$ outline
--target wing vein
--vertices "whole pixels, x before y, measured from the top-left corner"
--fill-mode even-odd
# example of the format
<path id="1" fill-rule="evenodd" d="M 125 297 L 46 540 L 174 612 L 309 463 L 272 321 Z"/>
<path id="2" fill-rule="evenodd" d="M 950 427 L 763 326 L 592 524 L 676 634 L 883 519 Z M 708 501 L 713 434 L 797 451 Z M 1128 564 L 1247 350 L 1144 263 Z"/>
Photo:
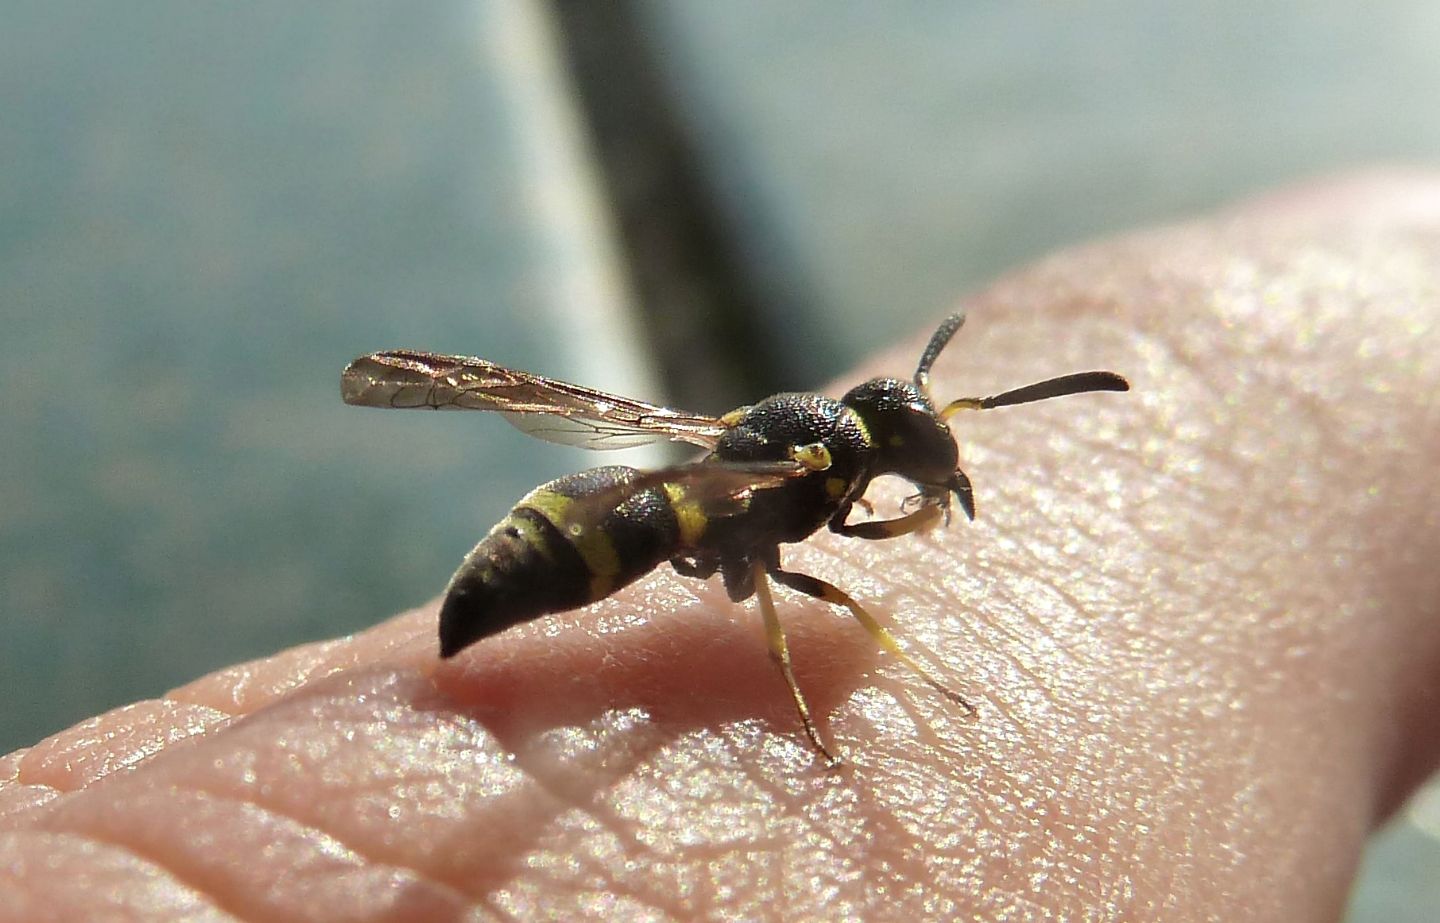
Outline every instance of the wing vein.
<path id="1" fill-rule="evenodd" d="M 715 418 L 668 408 L 513 369 L 478 358 L 399 350 L 369 354 L 355 360 L 342 372 L 342 398 L 351 405 L 404 409 L 460 409 L 498 412 L 519 429 L 547 441 L 596 449 L 626 448 L 666 439 L 713 449 L 726 427 Z"/>

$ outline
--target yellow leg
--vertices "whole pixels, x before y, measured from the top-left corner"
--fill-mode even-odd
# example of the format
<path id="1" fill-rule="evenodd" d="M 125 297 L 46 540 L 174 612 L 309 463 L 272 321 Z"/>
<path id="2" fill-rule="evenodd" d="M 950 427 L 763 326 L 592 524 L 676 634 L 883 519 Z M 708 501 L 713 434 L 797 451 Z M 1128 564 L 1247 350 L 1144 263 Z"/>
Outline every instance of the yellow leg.
<path id="1" fill-rule="evenodd" d="M 776 612 L 764 564 L 756 561 L 752 566 L 754 584 L 762 615 L 770 648 L 790 689 L 801 721 L 812 744 L 825 760 L 828 768 L 837 767 L 842 761 L 822 741 L 813 721 L 807 704 L 794 676 L 785 635 Z"/>
<path id="2" fill-rule="evenodd" d="M 832 530 L 844 536 L 875 540 L 886 539 L 929 529 L 937 525 L 945 514 L 945 508 L 937 504 L 929 504 L 909 514 L 895 519 L 842 524 Z"/>
<path id="3" fill-rule="evenodd" d="M 855 600 L 837 587 L 827 582 L 806 574 L 776 570 L 771 573 L 777 581 L 791 588 L 826 602 L 846 607 L 879 645 L 948 699 L 964 708 L 971 716 L 976 713 L 975 707 L 958 692 L 948 687 L 908 654 L 888 630 Z"/>

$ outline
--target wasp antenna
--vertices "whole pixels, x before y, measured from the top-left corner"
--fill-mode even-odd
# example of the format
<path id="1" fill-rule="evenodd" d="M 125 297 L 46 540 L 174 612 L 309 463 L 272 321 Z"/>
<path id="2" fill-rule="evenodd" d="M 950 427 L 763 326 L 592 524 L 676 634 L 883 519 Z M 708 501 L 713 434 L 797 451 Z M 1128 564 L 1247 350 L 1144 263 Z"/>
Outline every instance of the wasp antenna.
<path id="1" fill-rule="evenodd" d="M 914 377 L 915 384 L 928 394 L 929 375 L 931 368 L 941 352 L 965 322 L 965 312 L 958 312 L 947 317 L 935 331 L 921 356 Z"/>
<path id="2" fill-rule="evenodd" d="M 984 398 L 963 398 L 953 401 L 940 411 L 940 419 L 947 419 L 959 410 L 970 409 L 982 410 L 1022 404 L 1075 394 L 1102 391 L 1122 392 L 1130 390 L 1129 382 L 1117 373 L 1106 371 L 1092 371 L 1067 375 L 1032 384 Z"/>

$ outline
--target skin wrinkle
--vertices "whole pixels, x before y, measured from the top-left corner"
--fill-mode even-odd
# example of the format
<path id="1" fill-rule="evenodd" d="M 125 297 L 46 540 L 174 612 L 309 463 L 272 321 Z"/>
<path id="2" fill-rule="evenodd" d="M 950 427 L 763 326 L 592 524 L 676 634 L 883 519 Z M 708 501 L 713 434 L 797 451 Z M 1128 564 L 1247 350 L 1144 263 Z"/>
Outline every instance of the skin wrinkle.
<path id="1" fill-rule="evenodd" d="M 228 723 L 233 718 L 208 707 L 177 703 L 164 698 L 147 700 L 117 709 L 54 736 L 25 751 L 13 781 L 23 785 L 42 785 L 62 795 L 82 790 L 92 783 L 117 771 L 131 768 L 149 759 L 155 752 L 188 738 L 206 734 Z M 157 734 L 154 729 L 166 717 L 183 713 L 188 720 L 180 722 L 177 732 Z"/>
<path id="2" fill-rule="evenodd" d="M 514 865 L 513 869 L 498 865 L 486 869 L 488 874 L 477 874 L 473 871 L 464 872 L 456 870 L 449 874 L 438 874 L 432 871 L 427 877 L 441 882 L 465 894 L 473 900 L 480 898 L 508 880 L 509 875 L 519 871 L 524 866 L 520 859 L 529 852 L 524 843 L 512 841 L 508 844 L 519 848 L 506 850 L 507 854 L 513 856 Z M 487 806 L 497 806 L 497 799 L 504 799 L 508 803 L 514 803 L 517 798 L 524 798 L 523 804 L 527 810 L 521 813 L 531 815 L 532 822 L 527 825 L 538 837 L 550 821 L 566 810 L 566 806 L 548 798 L 542 799 L 545 803 L 543 810 L 537 810 L 533 791 L 525 786 L 517 786 L 512 791 L 499 796 L 492 796 L 486 799 Z"/>
<path id="3" fill-rule="evenodd" d="M 1032 622 L 1032 623 L 1039 619 L 1026 608 L 1019 608 L 1022 617 Z M 997 616 L 992 612 L 989 624 L 993 627 L 1004 623 L 1004 619 Z M 1038 752 L 1036 756 L 1042 756 Z M 1037 745 L 1036 749 L 1041 749 Z"/>
<path id="4" fill-rule="evenodd" d="M 286 651 L 269 660 L 248 662 L 213 673 L 170 692 L 170 697 L 238 715 L 248 714 L 283 696 L 325 675 L 336 666 L 336 655 L 354 646 L 354 638 L 337 641 L 320 642 Z M 263 691 L 254 694 L 256 672 L 263 672 L 272 676 L 279 675 L 285 677 L 277 681 L 272 679 Z"/>
<path id="5" fill-rule="evenodd" d="M 175 796 L 183 796 L 187 793 L 203 796 L 214 801 L 250 806 L 263 813 L 290 821 L 299 826 L 313 830 L 363 860 L 372 868 L 379 865 L 414 873 L 421 882 L 461 894 L 471 901 L 480 895 L 470 895 L 458 884 L 439 880 L 423 869 L 388 859 L 382 860 L 379 855 L 356 844 L 353 840 L 313 818 L 303 816 L 298 812 L 283 809 L 279 803 L 262 801 L 263 791 L 257 790 L 255 799 L 227 793 L 217 788 L 192 783 L 171 788 Z M 124 844 L 112 836 L 103 835 L 91 827 L 67 826 L 63 819 L 63 805 L 34 819 L 33 824 L 36 828 L 85 836 L 100 842 L 124 848 Z M 179 880 L 184 881 L 198 893 L 213 893 L 213 889 L 196 886 L 192 880 L 196 876 L 183 874 L 175 865 L 174 861 L 166 862 L 151 852 L 135 849 L 136 856 L 165 869 Z M 348 786 L 348 792 L 364 791 L 362 787 Z M 220 906 L 228 912 L 236 909 L 221 902 Z"/>
<path id="6" fill-rule="evenodd" d="M 113 722 L 119 714 L 137 715 L 137 710 L 149 705 L 165 708 L 179 706 L 201 709 L 214 713 L 215 719 L 208 727 L 198 730 L 195 734 L 204 734 L 226 725 L 230 720 L 262 707 L 291 690 L 281 690 L 247 706 L 231 701 L 232 707 L 240 706 L 229 712 L 199 696 L 191 698 L 192 690 L 214 685 L 215 678 L 244 672 L 248 665 L 242 665 L 182 687 L 168 696 L 139 703 L 109 713 L 97 720 Z M 104 769 L 93 778 L 84 778 L 78 786 L 61 786 L 24 777 L 45 774 L 45 768 L 54 758 L 55 750 L 66 737 L 80 732 L 86 727 L 82 725 L 10 757 L 19 759 L 20 769 L 11 782 L 29 786 L 41 786 L 62 794 L 82 790 L 92 782 L 107 775 L 110 770 Z M 324 642 L 286 653 L 291 655 L 323 650 L 329 654 L 340 649 L 349 642 Z M 298 689 L 315 680 L 315 672 L 326 665 L 318 662 L 292 685 L 290 689 Z M 123 726 L 110 728 L 106 738 L 112 740 L 127 737 Z M 118 761 L 127 768 L 145 760 L 147 756 L 134 763 L 122 759 Z"/>
<path id="7" fill-rule="evenodd" d="M 26 747 L 15 751 L 5 756 L 0 756 L 0 785 L 10 784 L 18 777 L 20 764 L 30 748 Z"/>
<path id="8" fill-rule="evenodd" d="M 1004 651 L 1004 659 L 1011 669 L 1019 672 L 1029 680 L 1032 688 L 1047 689 L 1046 669 L 1027 665 L 1026 651 L 1039 652 L 1032 641 L 1030 633 L 1008 627 L 1009 619 L 1000 617 L 999 613 L 1010 612 L 1022 622 L 1030 625 L 1043 636 L 1050 636 L 1046 623 L 1040 620 L 1022 600 L 1021 596 L 1012 596 L 1006 601 L 998 601 L 987 610 L 987 632 L 1004 638 L 1003 644 L 987 644 L 982 641 L 980 645 L 991 652 Z M 1051 649 L 1061 665 L 1089 668 L 1095 665 L 1062 644 L 1052 644 Z M 995 702 L 992 707 L 1017 727 L 1023 724 L 1017 712 L 1005 707 L 1003 703 Z M 991 564 L 991 574 L 1009 574 L 1028 578 L 1029 572 Z M 1074 712 L 1073 708 L 1065 704 L 1068 697 L 1061 695 L 1050 695 L 1050 700 L 1063 711 Z M 1074 616 L 1081 612 L 1071 603 Z M 1053 584 L 1045 583 L 1046 588 L 1054 589 Z M 939 604 L 938 594 L 934 600 Z M 1042 656 L 1038 660 L 1049 659 Z"/>
<path id="9" fill-rule="evenodd" d="M 539 747 L 520 747 L 512 751 L 516 768 L 525 773 L 558 803 L 569 803 L 572 809 L 583 810 L 587 816 L 634 852 L 653 860 L 659 857 L 644 841 L 625 830 L 620 819 L 605 800 L 612 786 L 578 784 L 573 771 L 568 775 L 560 769 L 569 767 L 569 761 L 551 759 L 547 767 L 543 744 Z M 593 770 L 602 769 L 608 761 L 602 758 L 598 767 L 593 764 L 585 768 Z M 628 743 L 620 749 L 620 755 L 628 755 Z M 641 761 L 632 759 L 627 761 L 632 766 Z M 541 758 L 532 759 L 531 754 Z"/>
<path id="10" fill-rule="evenodd" d="M 444 883 L 474 898 L 481 896 L 495 883 L 504 879 L 496 877 L 487 882 L 485 876 L 476 876 L 470 873 L 459 873 L 453 878 L 430 871 L 427 877 Z M 541 807 L 542 802 L 547 806 L 534 825 L 537 829 L 543 827 L 546 817 L 552 817 L 564 809 L 562 805 L 557 805 L 548 799 L 536 799 L 533 794 L 525 785 L 513 788 L 511 794 L 523 794 L 526 806 L 532 809 Z M 446 716 L 444 711 L 434 712 L 450 721 L 456 721 L 455 716 Z M 416 714 L 431 712 L 431 708 L 419 707 Z M 488 734 L 481 728 L 481 739 L 488 738 Z M 337 835 L 334 831 L 330 831 L 331 835 L 342 840 L 346 839 Z M 457 721 L 456 724 L 462 726 L 469 722 Z M 494 796 L 487 801 L 494 803 Z"/>
<path id="11" fill-rule="evenodd" d="M 937 701 L 934 692 L 927 687 L 917 689 L 909 687 L 889 688 L 897 685 L 892 679 L 883 678 L 876 681 L 875 688 L 884 689 L 887 699 L 903 714 L 914 729 L 915 741 L 922 743 L 929 741 L 928 751 L 952 757 L 956 762 L 964 760 L 974 745 L 971 739 L 986 715 L 999 715 L 1009 719 L 1012 727 L 1019 724 L 1004 706 L 982 706 L 981 718 L 972 719 L 962 714 L 955 714 L 953 705 Z M 851 747 L 863 753 L 865 735 L 853 733 Z M 936 724 L 954 728 L 956 732 L 947 736 L 940 734 Z M 855 756 L 857 767 L 871 765 L 860 757 Z M 914 741 L 900 741 L 895 745 L 905 747 Z M 925 701 L 923 706 L 918 703 L 922 696 Z M 922 753 L 928 748 L 921 746 Z"/>
<path id="12" fill-rule="evenodd" d="M 885 862 L 898 885 L 910 879 L 912 867 L 933 870 L 944 858 L 944 852 L 925 842 L 923 834 L 933 821 L 934 805 L 927 803 L 936 781 L 934 772 L 901 765 L 889 770 L 870 762 L 866 768 L 877 784 L 866 785 L 862 794 L 862 803 L 870 808 L 873 843 L 868 856 L 896 857 Z M 922 835 L 917 842 L 917 831 L 921 831 Z"/>
<path id="13" fill-rule="evenodd" d="M 101 883 L 109 883 L 104 872 L 111 871 L 101 861 L 113 866 L 115 857 L 124 862 L 128 870 L 138 863 L 146 876 L 137 888 L 133 880 L 122 894 L 113 891 L 107 895 L 106 909 L 113 914 L 129 910 L 152 912 L 162 909 L 152 899 L 142 908 L 136 908 L 134 899 L 161 890 L 183 889 L 185 894 L 194 896 L 191 904 L 203 905 L 205 911 L 200 919 L 211 920 L 231 920 L 235 918 L 216 909 L 208 895 L 194 890 L 173 878 L 168 870 L 136 855 L 133 850 L 95 841 L 90 838 L 64 833 L 42 833 L 26 831 L 22 833 L 0 833 L 0 862 L 4 861 L 7 843 L 43 840 L 42 849 L 36 851 L 41 857 L 60 853 L 59 847 L 63 845 L 68 859 L 78 853 L 91 862 Z M 83 889 L 71 889 L 41 898 L 18 898 L 20 904 L 0 907 L 0 919 L 33 919 L 36 912 L 45 912 L 52 920 L 77 898 L 83 899 Z M 165 909 L 173 909 L 179 902 L 174 894 L 166 893 Z M 195 919 L 193 909 L 186 913 L 185 919 Z M 7 916 L 17 911 L 26 915 L 22 917 Z"/>
<path id="14" fill-rule="evenodd" d="M 671 878 L 677 873 L 673 863 L 667 863 L 654 851 L 644 861 L 625 857 L 624 853 L 615 849 L 615 836 L 608 831 L 602 831 L 608 838 L 603 845 L 592 845 L 593 836 L 584 841 L 582 849 L 576 851 L 575 864 L 592 870 L 592 878 L 597 879 L 586 883 L 586 889 L 607 891 L 632 898 L 637 902 L 648 902 L 654 899 L 654 893 L 644 895 L 630 882 L 639 875 L 643 881 L 650 876 L 663 874 L 667 878 Z M 537 859 L 553 857 L 563 864 L 567 852 L 563 849 L 556 850 L 547 846 L 536 855 Z M 556 888 L 574 887 L 574 882 L 567 884 L 563 874 L 548 876 Z M 550 870 L 556 863 L 543 863 L 539 868 Z M 565 826 L 570 827 L 576 823 L 567 818 Z"/>
<path id="15" fill-rule="evenodd" d="M 28 782 L 21 779 L 21 769 L 24 759 L 30 748 L 25 748 L 0 759 L 0 834 L 9 827 L 11 822 L 8 818 L 25 818 L 29 811 L 60 796 L 60 792 L 44 784 Z"/>
<path id="16" fill-rule="evenodd" d="M 485 703 L 482 712 L 469 709 L 512 752 L 523 745 L 530 730 L 522 726 L 511 726 L 509 714 L 503 703 Z M 644 732 L 649 742 L 638 748 L 632 742 L 626 749 L 635 750 L 630 763 L 605 767 L 605 775 L 621 779 L 636 765 L 644 765 L 665 747 L 670 746 L 670 734 Z M 611 663 L 608 672 L 610 682 L 622 688 L 627 687 L 625 671 L 648 670 L 648 657 L 632 664 Z M 748 664 L 759 672 L 770 670 L 761 645 L 757 641 L 753 648 L 738 652 L 741 658 L 754 660 Z M 656 704 L 650 695 L 609 698 L 609 708 L 628 707 L 637 701 L 652 711 Z M 581 720 L 573 716 L 573 701 L 562 701 L 564 714 L 543 717 L 546 724 L 566 724 Z M 664 677 L 665 685 L 680 685 L 685 679 L 681 677 Z M 585 785 L 596 786 L 605 785 L 605 779 L 590 778 Z M 722 652 L 728 655 L 735 655 L 733 644 Z M 677 655 L 695 653 L 676 650 Z M 789 715 L 785 711 L 775 708 L 776 713 Z M 497 676 L 493 683 L 504 684 Z"/>
<path id="17" fill-rule="evenodd" d="M 1034 639 L 1044 639 L 1050 642 L 1047 646 L 1061 665 L 1079 669 L 1092 669 L 1097 665 L 1095 657 L 1082 654 L 1074 645 L 1067 646 L 1061 642 L 1062 638 L 1053 632 L 1051 625 L 1079 624 L 1085 610 L 1076 597 L 1064 591 L 1058 581 L 1027 581 L 1032 586 L 1041 586 L 1059 600 L 1066 609 L 1069 618 L 1042 620 L 1028 603 L 1035 601 L 1034 593 L 1026 593 L 1024 599 L 1017 596 L 1009 600 L 1008 610 L 1018 615 L 1021 621 L 1031 626 L 1031 632 L 1010 629 L 1001 623 L 992 621 L 992 629 L 1006 632 L 1011 642 L 1010 657 L 1015 665 L 1030 677 L 1037 688 L 1044 688 L 1041 671 L 1026 666 L 1022 659 L 1026 653 L 1040 654 L 1039 645 Z M 992 570 L 1007 573 L 1018 578 L 1033 572 L 1021 567 L 997 566 Z M 1046 568 L 1046 562 L 1021 545 L 1016 550 L 1027 557 L 1039 568 Z M 1055 705 L 1063 705 L 1063 699 L 1055 698 Z"/>
<path id="18" fill-rule="evenodd" d="M 540 880 L 526 884 L 526 893 L 533 897 L 537 888 L 552 894 L 581 896 L 603 890 L 614 898 L 634 897 L 633 891 L 624 883 L 623 874 L 617 874 L 613 864 L 607 864 L 588 838 L 567 856 L 542 845 L 530 854 L 528 867 Z M 573 809 L 557 817 L 557 826 L 563 829 L 573 829 L 578 825 L 588 835 L 596 832 L 595 826 L 585 824 L 587 818 Z M 504 903 L 514 905 L 525 903 L 507 889 L 498 893 L 495 898 Z M 534 918 L 540 914 L 533 908 L 526 914 L 526 918 Z"/>
<path id="19" fill-rule="evenodd" d="M 0 835 L 9 829 L 13 821 L 23 821 L 30 811 L 49 803 L 62 795 L 41 785 L 18 785 L 7 787 L 0 795 Z"/>
<path id="20" fill-rule="evenodd" d="M 521 919 L 511 912 L 498 906 L 495 894 L 481 900 L 476 906 L 489 912 L 495 920 L 519 921 Z"/>
<path id="21" fill-rule="evenodd" d="M 233 916 L 225 901 L 210 890 L 203 887 L 193 880 L 194 876 L 184 874 L 173 862 L 169 862 L 138 845 L 138 841 L 132 837 L 126 843 L 123 835 L 102 835 L 94 830 L 68 830 L 62 828 L 44 831 L 48 833 L 66 835 L 79 840 L 83 843 L 107 849 L 137 861 L 162 874 L 173 884 L 196 896 L 217 912 Z"/>
<path id="22" fill-rule="evenodd" d="M 369 661 L 421 666 L 430 663 L 433 652 L 433 613 L 422 606 L 375 627 L 342 639 L 312 643 L 285 651 L 273 657 L 241 664 L 211 674 L 172 691 L 169 698 L 240 715 L 251 713 L 294 692 L 348 669 L 353 669 Z M 396 631 L 397 626 L 409 626 L 407 631 Z"/>
<path id="23" fill-rule="evenodd" d="M 925 715 L 913 697 L 902 690 L 893 690 L 888 697 L 909 720 L 909 730 L 919 742 L 936 752 L 958 757 L 962 755 L 958 748 L 952 747 L 936 727 L 935 717 Z M 862 739 L 862 735 L 856 734 L 856 740 Z"/>

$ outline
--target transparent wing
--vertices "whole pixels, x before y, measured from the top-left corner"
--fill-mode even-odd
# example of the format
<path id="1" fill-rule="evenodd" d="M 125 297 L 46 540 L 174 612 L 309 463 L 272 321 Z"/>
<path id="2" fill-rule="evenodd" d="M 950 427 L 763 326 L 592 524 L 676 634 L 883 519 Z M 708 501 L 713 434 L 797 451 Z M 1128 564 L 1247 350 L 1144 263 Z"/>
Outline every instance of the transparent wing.
<path id="1" fill-rule="evenodd" d="M 736 462 L 705 460 L 645 472 L 639 478 L 616 486 L 610 505 L 618 505 L 625 499 L 643 490 L 658 487 L 666 487 L 680 490 L 685 501 L 695 503 L 709 517 L 731 516 L 744 511 L 750 498 L 758 491 L 774 489 L 811 471 L 795 461 Z"/>
<path id="2" fill-rule="evenodd" d="M 671 432 L 634 428 L 608 420 L 600 420 L 577 413 L 562 415 L 551 411 L 503 412 L 506 421 L 523 432 L 549 442 L 601 451 L 630 448 L 650 444 L 666 438 L 712 447 L 713 440 L 699 442 Z"/>
<path id="3" fill-rule="evenodd" d="M 385 408 L 462 409 L 500 412 L 516 427 L 543 440 L 600 450 L 627 448 L 663 439 L 676 440 L 713 450 L 725 427 L 715 418 L 683 412 L 500 366 L 479 358 L 399 350 L 376 353 L 356 359 L 342 373 L 341 392 L 347 404 Z"/>

